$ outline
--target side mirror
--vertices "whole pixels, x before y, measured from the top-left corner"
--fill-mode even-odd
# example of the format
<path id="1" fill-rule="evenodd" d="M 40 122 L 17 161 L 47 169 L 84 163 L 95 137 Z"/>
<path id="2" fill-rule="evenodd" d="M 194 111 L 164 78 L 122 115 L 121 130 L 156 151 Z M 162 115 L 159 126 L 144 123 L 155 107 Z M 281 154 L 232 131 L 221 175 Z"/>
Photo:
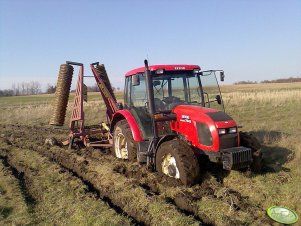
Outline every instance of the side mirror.
<path id="1" fill-rule="evenodd" d="M 223 81 L 224 81 L 224 76 L 225 78 L 224 73 L 224 71 L 221 71 L 220 74 L 220 80 Z"/>
<path id="2" fill-rule="evenodd" d="M 132 75 L 132 79 L 131 77 L 132 82 L 132 86 L 136 86 L 140 85 L 140 79 L 138 74 Z"/>
<path id="3" fill-rule="evenodd" d="M 221 97 L 220 95 L 216 95 L 216 97 L 215 97 L 218 104 L 221 105 L 222 102 Z"/>

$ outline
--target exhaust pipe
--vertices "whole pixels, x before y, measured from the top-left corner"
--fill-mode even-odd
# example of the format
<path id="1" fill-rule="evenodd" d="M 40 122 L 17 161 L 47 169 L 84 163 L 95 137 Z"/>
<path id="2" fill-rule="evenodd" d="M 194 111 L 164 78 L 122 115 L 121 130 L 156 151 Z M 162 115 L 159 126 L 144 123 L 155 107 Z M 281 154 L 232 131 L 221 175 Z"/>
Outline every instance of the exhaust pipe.
<path id="1" fill-rule="evenodd" d="M 152 119 L 155 112 L 154 97 L 153 88 L 152 79 L 150 73 L 150 71 L 148 65 L 148 61 L 146 60 L 144 60 L 145 68 L 145 72 L 146 84 L 148 99 L 148 107 L 149 113 Z"/>

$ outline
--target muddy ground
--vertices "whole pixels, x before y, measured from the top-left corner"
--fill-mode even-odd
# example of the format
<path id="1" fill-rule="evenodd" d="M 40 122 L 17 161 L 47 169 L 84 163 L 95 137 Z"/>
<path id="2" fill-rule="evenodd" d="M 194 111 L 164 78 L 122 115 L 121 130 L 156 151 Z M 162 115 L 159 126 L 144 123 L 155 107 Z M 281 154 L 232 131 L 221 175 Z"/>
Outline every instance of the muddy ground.
<path id="1" fill-rule="evenodd" d="M 147 170 L 145 166 L 116 159 L 111 155 L 110 150 L 87 148 L 75 150 L 70 150 L 62 146 L 52 146 L 45 144 L 45 139 L 52 137 L 61 140 L 66 137 L 67 131 L 48 127 L 12 125 L 1 125 L 0 155 L 3 163 L 17 180 L 22 181 L 20 191 L 26 199 L 30 198 L 36 202 L 43 202 L 43 188 L 36 181 L 40 174 L 49 176 L 46 171 L 28 166 L 26 162 L 18 157 L 18 153 L 24 153 L 28 155 L 33 152 L 36 159 L 43 158 L 47 163 L 47 168 L 55 167 L 56 171 L 68 174 L 68 181 L 76 181 L 86 187 L 84 196 L 91 197 L 94 201 L 104 203 L 108 207 L 108 211 L 113 211 L 114 221 L 106 223 L 121 225 L 129 224 L 140 225 L 267 225 L 274 224 L 266 215 L 263 207 L 238 191 L 224 184 L 223 178 L 227 176 L 226 172 L 214 165 L 206 165 L 201 184 L 189 188 L 182 186 L 175 181 L 159 176 L 154 172 Z M 254 176 L 249 172 L 244 172 L 246 178 Z M 222 211 L 226 213 L 214 215 L 214 211 Z M 204 203 L 208 203 L 207 207 L 203 208 Z M 42 223 L 44 219 L 40 221 L 31 223 Z M 215 204 L 209 208 L 209 204 Z"/>

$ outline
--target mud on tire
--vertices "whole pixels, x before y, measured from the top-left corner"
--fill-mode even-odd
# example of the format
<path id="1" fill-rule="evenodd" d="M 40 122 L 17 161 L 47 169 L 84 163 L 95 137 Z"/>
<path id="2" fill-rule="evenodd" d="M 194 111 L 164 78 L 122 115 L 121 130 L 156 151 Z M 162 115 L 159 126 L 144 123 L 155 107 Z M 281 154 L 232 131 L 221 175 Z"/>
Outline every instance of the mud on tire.
<path id="1" fill-rule="evenodd" d="M 186 144 L 181 141 L 177 140 L 170 140 L 172 141 L 167 141 L 162 144 L 158 149 L 156 156 L 156 169 L 160 175 L 166 175 L 163 171 L 163 160 L 168 154 L 175 158 L 176 164 L 177 169 L 178 167 L 179 175 L 179 180 L 185 185 L 190 186 L 195 184 L 199 182 L 200 178 L 200 167 L 197 158 L 190 147 Z"/>
<path id="2" fill-rule="evenodd" d="M 120 158 L 127 159 L 130 161 L 136 161 L 137 159 L 137 147 L 132 134 L 131 129 L 129 126 L 129 125 L 126 120 L 119 120 L 121 121 L 117 122 L 114 128 L 113 137 L 113 154 L 117 157 L 118 157 L 116 153 L 116 141 L 117 136 L 121 134 L 123 135 L 125 139 L 127 152 L 127 156 L 126 157 L 122 157 Z"/>
<path id="3" fill-rule="evenodd" d="M 251 165 L 251 170 L 255 172 L 259 172 L 262 170 L 263 164 L 263 159 L 261 150 L 261 145 L 257 138 L 253 135 L 250 133 L 245 132 L 241 132 L 239 133 L 240 137 L 240 144 L 245 147 L 248 147 L 252 149 L 252 154 L 253 162 Z"/>

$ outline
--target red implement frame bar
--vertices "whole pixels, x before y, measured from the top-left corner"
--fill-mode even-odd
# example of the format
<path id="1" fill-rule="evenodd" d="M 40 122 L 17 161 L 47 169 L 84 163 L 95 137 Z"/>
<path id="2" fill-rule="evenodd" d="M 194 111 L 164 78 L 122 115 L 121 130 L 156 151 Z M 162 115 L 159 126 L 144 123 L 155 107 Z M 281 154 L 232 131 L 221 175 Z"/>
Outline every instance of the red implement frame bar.
<path id="1" fill-rule="evenodd" d="M 67 61 L 66 64 L 76 65 L 80 67 L 77 81 L 76 90 L 73 107 L 71 115 L 70 126 L 69 141 L 65 142 L 65 144 L 69 144 L 69 147 L 72 147 L 75 138 L 79 138 L 85 146 L 106 147 L 112 147 L 112 137 L 105 125 L 101 125 L 99 129 L 85 129 L 85 122 L 84 124 L 85 116 L 83 107 L 84 97 L 83 91 L 84 87 L 84 77 L 94 77 L 92 76 L 84 76 L 84 67 L 82 63 L 79 63 Z M 107 108 L 107 112 L 106 112 L 108 120 L 110 123 L 114 113 L 118 110 L 117 102 L 113 97 L 106 86 L 103 80 L 96 70 L 95 65 L 99 65 L 98 61 L 97 63 L 90 64 L 93 74 L 105 104 Z M 93 142 L 89 140 L 89 135 L 95 134 L 99 134 L 99 133 L 108 135 L 103 136 L 101 140 Z"/>
<path id="2" fill-rule="evenodd" d="M 68 64 L 80 66 L 79 71 L 75 94 L 74 101 L 69 128 L 70 128 L 70 132 L 69 136 L 71 141 L 70 140 L 71 145 L 75 137 L 79 137 L 84 143 L 86 146 L 86 135 L 87 135 L 84 128 L 84 116 L 83 103 L 84 99 L 83 94 L 84 81 L 83 83 L 84 77 L 84 65 L 80 63 L 72 62 L 67 61 L 66 63 Z"/>
<path id="3" fill-rule="evenodd" d="M 107 117 L 109 122 L 111 122 L 113 115 L 117 110 L 118 112 L 118 106 L 116 101 L 111 94 L 108 88 L 109 87 L 106 87 L 105 83 L 101 77 L 98 73 L 95 67 L 95 65 L 99 66 L 99 62 L 94 63 L 90 64 L 91 69 L 95 78 L 97 84 L 99 88 L 99 90 L 105 103 L 107 110 Z"/>

